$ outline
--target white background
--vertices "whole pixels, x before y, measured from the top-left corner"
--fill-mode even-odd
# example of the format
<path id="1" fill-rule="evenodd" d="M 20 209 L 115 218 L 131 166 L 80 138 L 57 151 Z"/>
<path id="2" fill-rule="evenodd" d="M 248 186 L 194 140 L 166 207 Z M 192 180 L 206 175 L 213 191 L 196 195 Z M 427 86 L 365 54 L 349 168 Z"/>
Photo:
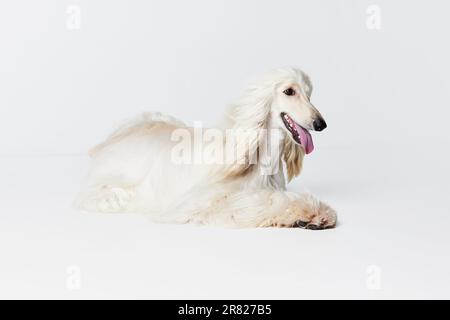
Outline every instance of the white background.
<path id="1" fill-rule="evenodd" d="M 449 190 L 450 137 L 448 133 L 450 82 L 450 47 L 448 40 L 450 5 L 444 1 L 287 0 L 169 1 L 82 0 L 74 1 L 1 1 L 0 13 L 0 298 L 345 298 L 449 298 L 450 281 L 449 236 L 450 219 Z M 328 129 L 314 136 L 316 150 L 305 159 L 304 174 L 290 186 L 290 190 L 309 190 L 338 210 L 340 223 L 337 229 L 320 232 L 291 229 L 230 230 L 217 228 L 150 224 L 144 217 L 132 215 L 84 215 L 69 206 L 89 165 L 86 150 L 101 140 L 116 124 L 141 112 L 155 110 L 173 115 L 189 123 L 200 120 L 209 125 L 219 121 L 225 106 L 238 96 L 248 79 L 272 68 L 287 65 L 299 66 L 311 75 L 315 87 L 312 100 L 328 122 Z M 381 11 L 381 29 L 367 28 L 368 6 L 376 4 Z M 80 29 L 70 27 L 71 4 L 81 9 Z"/>

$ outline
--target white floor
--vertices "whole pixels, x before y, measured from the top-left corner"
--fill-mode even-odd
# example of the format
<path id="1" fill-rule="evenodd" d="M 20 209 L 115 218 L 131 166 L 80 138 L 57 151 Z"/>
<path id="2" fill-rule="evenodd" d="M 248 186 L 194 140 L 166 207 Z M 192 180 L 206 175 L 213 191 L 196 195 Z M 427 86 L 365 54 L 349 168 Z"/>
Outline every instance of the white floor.
<path id="1" fill-rule="evenodd" d="M 231 230 L 219 228 L 152 224 L 139 215 L 102 215 L 80 213 L 69 207 L 87 167 L 88 158 L 79 156 L 1 157 L 0 185 L 2 197 L 0 207 L 0 298 L 288 298 L 450 298 L 449 254 L 450 234 L 449 176 L 447 165 L 450 161 L 444 142 L 435 141 L 432 154 L 423 152 L 414 144 L 399 146 L 383 145 L 383 153 L 379 153 L 377 144 L 368 142 L 358 146 L 321 147 L 307 159 L 303 176 L 290 186 L 292 190 L 307 189 L 334 206 L 339 212 L 340 223 L 335 230 L 317 231 L 286 229 Z"/>

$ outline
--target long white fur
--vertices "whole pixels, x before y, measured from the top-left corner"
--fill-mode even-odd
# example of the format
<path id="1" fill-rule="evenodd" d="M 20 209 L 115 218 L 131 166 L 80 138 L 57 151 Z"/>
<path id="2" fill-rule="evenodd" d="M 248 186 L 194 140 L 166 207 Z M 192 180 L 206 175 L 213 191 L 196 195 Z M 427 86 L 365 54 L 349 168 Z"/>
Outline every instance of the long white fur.
<path id="1" fill-rule="evenodd" d="M 304 154 L 303 147 L 295 143 L 281 121 L 280 112 L 287 112 L 294 120 L 305 128 L 311 129 L 313 120 L 319 113 L 310 102 L 312 87 L 310 79 L 304 72 L 294 68 L 282 68 L 270 72 L 246 90 L 238 102 L 230 107 L 226 116 L 228 124 L 222 129 L 244 135 L 248 133 L 271 129 L 281 134 L 268 137 L 263 135 L 239 136 L 232 148 L 233 152 L 237 152 L 238 161 L 232 163 L 214 164 L 177 164 L 172 161 L 172 152 L 177 142 L 172 139 L 173 132 L 179 128 L 194 131 L 175 118 L 157 113 L 146 113 L 127 123 L 115 131 L 102 143 L 90 151 L 92 162 L 88 177 L 76 200 L 76 207 L 89 212 L 136 212 L 148 214 L 151 219 L 158 222 L 211 224 L 236 227 L 291 226 L 313 226 L 321 228 L 333 227 L 336 223 L 336 212 L 327 205 L 308 194 L 298 194 L 286 191 L 285 168 L 288 172 L 289 180 L 300 173 Z M 298 97 L 287 97 L 282 92 L 286 86 L 294 86 L 298 92 Z M 269 145 L 279 148 L 280 152 L 266 154 L 262 152 Z M 260 154 L 257 163 L 249 163 L 249 156 Z M 269 163 L 274 174 L 263 173 Z M 242 141 L 250 141 L 244 148 L 239 145 Z M 208 148 L 202 148 L 206 154 Z"/>

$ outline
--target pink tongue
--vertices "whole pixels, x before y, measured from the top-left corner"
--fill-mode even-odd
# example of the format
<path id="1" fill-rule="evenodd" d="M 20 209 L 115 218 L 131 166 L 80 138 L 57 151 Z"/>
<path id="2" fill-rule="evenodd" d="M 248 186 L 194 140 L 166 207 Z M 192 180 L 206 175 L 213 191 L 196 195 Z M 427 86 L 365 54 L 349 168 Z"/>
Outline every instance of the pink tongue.
<path id="1" fill-rule="evenodd" d="M 307 130 L 304 129 L 300 126 L 295 123 L 295 125 L 296 129 L 299 134 L 301 144 L 302 144 L 305 149 L 306 154 L 307 154 L 311 153 L 314 149 L 314 146 L 311 135 L 310 134 Z"/>

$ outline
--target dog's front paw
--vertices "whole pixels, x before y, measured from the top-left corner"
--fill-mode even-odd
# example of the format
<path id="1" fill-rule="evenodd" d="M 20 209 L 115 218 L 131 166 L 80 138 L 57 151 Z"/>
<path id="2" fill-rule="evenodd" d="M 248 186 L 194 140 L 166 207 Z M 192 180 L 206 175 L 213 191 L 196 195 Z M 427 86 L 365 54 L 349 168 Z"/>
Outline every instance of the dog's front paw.
<path id="1" fill-rule="evenodd" d="M 337 215 L 335 211 L 330 207 L 324 204 L 324 208 L 322 208 L 317 212 L 312 213 L 304 214 L 290 226 L 292 227 L 296 227 L 309 229 L 313 230 L 317 230 L 335 228 L 337 220 Z"/>
<path id="2" fill-rule="evenodd" d="M 327 229 L 335 227 L 337 222 L 337 216 L 336 211 L 326 204 L 320 201 L 313 199 L 307 199 L 294 202 L 288 207 L 287 211 L 290 216 L 296 220 L 289 226 L 316 230 Z"/>
<path id="3" fill-rule="evenodd" d="M 284 212 L 264 221 L 259 226 L 274 227 L 283 227 L 302 228 L 314 230 L 319 230 L 333 228 L 336 226 L 337 220 L 337 216 L 336 211 L 326 204 L 316 199 L 310 195 L 306 194 L 290 202 Z"/>

